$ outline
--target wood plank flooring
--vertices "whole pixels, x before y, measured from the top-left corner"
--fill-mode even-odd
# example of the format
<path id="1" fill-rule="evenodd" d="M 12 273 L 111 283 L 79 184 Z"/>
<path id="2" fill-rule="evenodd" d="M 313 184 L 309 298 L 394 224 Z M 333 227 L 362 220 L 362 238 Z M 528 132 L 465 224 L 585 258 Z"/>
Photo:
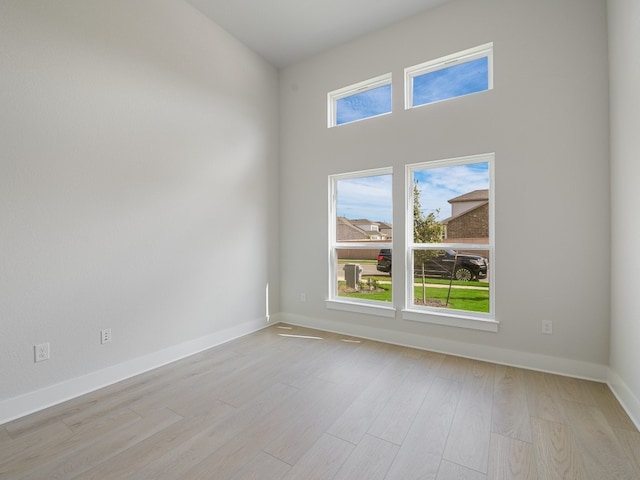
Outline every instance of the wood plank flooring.
<path id="1" fill-rule="evenodd" d="M 606 385 L 284 325 L 275 325 L 267 329 L 81 397 L 0 426 L 0 479 L 124 479 L 309 480 L 594 479 L 640 479 L 640 434 Z"/>

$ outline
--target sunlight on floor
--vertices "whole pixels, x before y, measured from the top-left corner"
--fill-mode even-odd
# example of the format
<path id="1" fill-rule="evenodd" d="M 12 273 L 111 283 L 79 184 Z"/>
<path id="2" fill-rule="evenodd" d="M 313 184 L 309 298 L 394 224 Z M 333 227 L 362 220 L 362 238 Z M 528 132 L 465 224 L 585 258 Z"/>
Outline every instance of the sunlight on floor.
<path id="1" fill-rule="evenodd" d="M 300 338 L 307 339 L 322 340 L 325 338 L 315 336 L 295 334 L 290 334 L 278 333 L 278 335 L 284 337 Z M 339 340 L 342 342 L 349 343 L 359 344 L 363 341 L 356 339 L 352 339 L 344 338 Z M 293 330 L 294 328 L 289 326 L 279 325 L 276 328 L 283 330 Z"/>
<path id="2" fill-rule="evenodd" d="M 309 339 L 323 340 L 323 338 L 321 337 L 312 336 L 300 335 L 286 334 L 280 333 L 279 336 L 286 337 L 300 338 Z"/>

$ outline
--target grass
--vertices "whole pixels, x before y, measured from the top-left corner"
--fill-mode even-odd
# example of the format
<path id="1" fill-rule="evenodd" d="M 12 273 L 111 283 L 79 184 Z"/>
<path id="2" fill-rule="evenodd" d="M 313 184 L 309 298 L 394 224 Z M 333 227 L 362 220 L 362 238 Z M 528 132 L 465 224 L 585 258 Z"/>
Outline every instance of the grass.
<path id="1" fill-rule="evenodd" d="M 467 281 L 453 280 L 452 285 L 457 286 L 467 286 L 484 287 L 489 288 L 488 282 L 474 281 Z M 437 278 L 433 278 L 429 277 L 424 280 L 427 285 L 430 284 L 449 285 L 450 281 L 449 279 Z M 414 277 L 414 283 L 422 283 L 422 277 Z"/>
<path id="2" fill-rule="evenodd" d="M 452 285 L 457 286 L 469 286 L 490 288 L 488 282 L 484 281 L 467 281 L 453 280 Z M 428 284 L 449 285 L 450 281 L 449 279 L 434 277 L 425 277 L 425 283 Z M 380 282 L 390 282 L 392 278 L 385 274 L 386 275 L 363 275 L 362 280 L 366 282 L 370 277 L 373 280 Z M 417 284 L 422 282 L 422 277 L 415 276 L 413 282 Z"/>
<path id="3" fill-rule="evenodd" d="M 487 313 L 489 312 L 489 290 L 480 290 L 452 288 L 449 300 L 449 308 L 460 310 Z M 438 288 L 426 288 L 427 299 L 441 300 L 444 303 L 447 299 L 448 289 Z M 422 299 L 422 287 L 418 286 L 414 288 L 414 299 Z"/>
<path id="4" fill-rule="evenodd" d="M 452 288 L 449 300 L 449 304 L 447 308 L 466 311 L 488 313 L 489 311 L 489 291 L 488 284 L 483 282 L 454 282 L 454 285 L 477 286 L 484 286 L 488 288 L 482 290 L 457 288 Z M 391 302 L 391 284 L 377 284 L 382 291 L 368 293 L 342 293 L 340 296 L 387 302 Z M 430 288 L 426 286 L 426 299 L 437 300 L 446 303 L 449 288 Z M 414 299 L 422 299 L 422 285 L 416 285 L 414 288 Z M 431 281 L 436 279 L 429 279 L 430 283 L 448 284 L 448 281 Z M 389 277 L 381 277 L 388 281 Z"/>

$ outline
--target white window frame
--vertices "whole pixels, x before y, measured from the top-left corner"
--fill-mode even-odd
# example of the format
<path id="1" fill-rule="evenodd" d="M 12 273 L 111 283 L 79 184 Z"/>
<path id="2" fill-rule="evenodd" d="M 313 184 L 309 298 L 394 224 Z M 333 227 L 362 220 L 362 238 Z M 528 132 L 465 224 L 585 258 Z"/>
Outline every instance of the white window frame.
<path id="1" fill-rule="evenodd" d="M 411 109 L 433 104 L 477 93 L 479 93 L 493 89 L 493 42 L 485 44 L 433 60 L 409 67 L 404 69 L 405 83 L 405 109 Z M 481 58 L 488 57 L 488 86 L 487 90 L 452 97 L 418 105 L 413 106 L 414 82 L 414 78 L 425 74 L 430 73 Z"/>
<path id="2" fill-rule="evenodd" d="M 405 256 L 404 260 L 405 280 L 405 307 L 402 311 L 402 318 L 407 320 L 466 328 L 492 332 L 497 332 L 499 323 L 496 318 L 495 311 L 495 270 L 492 266 L 495 262 L 495 230 L 494 225 L 495 213 L 495 188 L 494 177 L 495 153 L 484 154 L 405 165 L 405 179 L 406 183 L 405 208 Z M 420 170 L 485 162 L 489 163 L 489 244 L 437 243 L 419 244 L 413 243 L 413 235 L 414 178 L 413 171 Z M 473 249 L 489 251 L 489 257 L 491 264 L 488 273 L 489 287 L 489 314 L 459 310 L 452 310 L 434 307 L 414 305 L 413 272 L 413 251 L 424 245 L 434 249 L 475 250 Z"/>
<path id="3" fill-rule="evenodd" d="M 328 128 L 344 125 L 385 115 L 392 113 L 392 104 L 390 111 L 340 124 L 337 123 L 337 104 L 338 100 L 349 97 L 353 95 L 362 93 L 380 87 L 388 85 L 392 85 L 392 73 L 391 72 L 360 82 L 332 91 L 327 94 L 328 110 Z"/>
<path id="4" fill-rule="evenodd" d="M 393 248 L 392 244 L 384 241 L 374 242 L 337 242 L 337 185 L 340 180 L 385 175 L 393 175 L 392 167 L 379 168 L 361 171 L 329 175 L 328 196 L 329 201 L 328 216 L 329 233 L 328 246 L 328 293 L 326 303 L 327 308 L 331 309 L 389 317 L 395 317 L 396 310 L 395 306 L 396 291 L 392 287 L 392 302 L 386 302 L 337 296 L 337 272 L 338 264 L 337 251 L 341 249 L 350 249 Z"/>

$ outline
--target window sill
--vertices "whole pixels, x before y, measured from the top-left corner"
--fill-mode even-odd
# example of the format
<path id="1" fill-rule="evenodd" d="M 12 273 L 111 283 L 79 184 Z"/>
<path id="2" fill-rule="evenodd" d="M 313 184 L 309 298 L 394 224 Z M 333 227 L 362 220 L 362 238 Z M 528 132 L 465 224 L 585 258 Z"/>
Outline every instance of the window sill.
<path id="1" fill-rule="evenodd" d="M 476 317 L 460 315 L 455 315 L 437 312 L 431 312 L 420 310 L 402 309 L 402 319 L 407 320 L 455 327 L 464 328 L 496 333 L 500 322 L 492 319 L 485 319 Z"/>
<path id="2" fill-rule="evenodd" d="M 390 318 L 395 318 L 396 310 L 392 305 L 372 304 L 358 303 L 337 300 L 333 299 L 334 300 L 326 300 L 326 305 L 328 309 L 331 309 L 378 316 Z"/>

